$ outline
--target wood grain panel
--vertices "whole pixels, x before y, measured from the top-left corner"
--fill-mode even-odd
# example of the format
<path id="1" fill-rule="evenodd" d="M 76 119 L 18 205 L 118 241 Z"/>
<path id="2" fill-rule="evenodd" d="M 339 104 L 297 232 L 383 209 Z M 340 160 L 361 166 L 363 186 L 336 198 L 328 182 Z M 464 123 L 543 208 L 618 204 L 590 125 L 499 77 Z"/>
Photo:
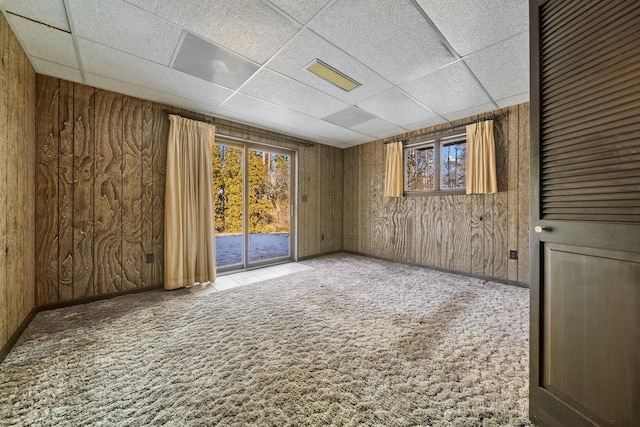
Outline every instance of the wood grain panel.
<path id="1" fill-rule="evenodd" d="M 366 161 L 367 152 L 372 149 L 372 144 L 367 144 L 360 148 L 358 161 L 359 165 L 361 190 L 359 192 L 359 204 L 361 211 L 361 220 L 359 224 L 360 250 L 366 254 L 373 254 L 377 253 L 382 257 L 382 252 L 375 252 L 372 241 L 374 233 L 372 229 L 377 228 L 377 232 L 382 236 L 382 221 L 377 208 L 374 214 L 375 207 L 373 201 L 377 196 L 373 193 L 375 190 L 375 178 L 372 164 Z M 375 213 L 379 214 L 374 217 Z M 383 202 L 381 197 L 380 202 Z"/>
<path id="2" fill-rule="evenodd" d="M 389 259 L 404 260 L 412 262 L 415 258 L 414 244 L 415 214 L 415 199 L 410 199 L 383 197 L 382 236 L 380 243 L 383 256 Z"/>
<path id="3" fill-rule="evenodd" d="M 471 206 L 470 217 L 470 261 L 469 272 L 476 275 L 484 275 L 484 248 L 486 241 L 484 225 L 487 219 L 487 215 L 485 214 L 484 203 L 486 196 L 480 195 L 470 195 L 465 197 Z"/>
<path id="4" fill-rule="evenodd" d="M 519 225 L 518 234 L 518 253 L 520 254 L 518 264 L 518 282 L 523 283 L 529 283 L 530 273 L 529 266 L 529 178 L 528 180 L 530 170 L 529 165 L 530 151 L 529 128 L 529 104 L 521 104 L 519 107 L 519 163 L 518 173 L 520 177 L 518 189 L 518 197 L 519 201 L 518 208 Z"/>
<path id="5" fill-rule="evenodd" d="M 481 222 L 483 229 L 483 272 L 480 274 L 484 277 L 496 277 L 494 273 L 494 238 L 493 238 L 496 226 L 493 208 L 495 205 L 495 194 L 491 194 L 484 197 L 484 214 L 483 219 Z M 505 256 L 503 251 L 503 257 Z"/>
<path id="6" fill-rule="evenodd" d="M 507 151 L 508 155 L 507 194 L 507 211 L 508 215 L 507 234 L 507 240 L 508 250 L 519 250 L 518 242 L 520 221 L 519 214 L 519 199 L 518 195 L 519 189 L 519 125 L 520 121 L 519 116 L 519 110 L 517 107 L 508 110 L 504 120 L 508 120 L 508 138 Z M 509 260 L 508 264 L 507 279 L 513 281 L 518 281 L 518 271 L 519 263 L 515 260 Z"/>
<path id="7" fill-rule="evenodd" d="M 143 275 L 142 270 L 144 255 L 142 241 L 142 205 L 144 190 L 142 186 L 142 157 L 143 135 L 143 104 L 142 100 L 125 96 L 123 100 L 122 112 L 123 117 L 122 170 L 122 267 L 122 289 L 133 289 L 141 285 Z"/>
<path id="8" fill-rule="evenodd" d="M 153 285 L 159 285 L 164 283 L 164 212 L 165 190 L 166 164 L 166 156 L 169 122 L 167 115 L 163 110 L 167 107 L 154 103 L 152 110 L 153 122 L 152 135 L 153 147 L 152 154 L 153 178 L 152 218 L 153 236 L 152 243 L 154 260 L 153 267 Z"/>
<path id="9" fill-rule="evenodd" d="M 154 273 L 153 263 L 146 263 L 146 254 L 153 254 L 153 162 L 152 164 L 154 143 L 153 136 L 153 104 L 149 101 L 142 101 L 142 142 L 140 155 L 142 196 L 141 205 L 141 239 L 142 253 L 145 255 L 141 270 L 140 286 L 149 286 L 154 284 L 153 271 Z"/>
<path id="10" fill-rule="evenodd" d="M 7 164 L 8 162 L 8 147 L 6 119 L 7 115 L 8 91 L 8 38 L 9 26 L 3 15 L 0 15 L 0 208 L 4 212 L 9 212 L 7 204 L 8 198 Z M 5 249 L 7 248 L 7 223 L 8 215 L 0 218 L 0 347 L 5 345 L 10 336 L 13 332 L 8 328 L 8 312 L 7 291 L 9 284 L 7 280 L 7 258 Z"/>
<path id="11" fill-rule="evenodd" d="M 318 188 L 313 184 L 321 179 L 318 173 L 318 167 L 317 163 L 318 159 L 318 147 L 306 147 L 301 150 L 301 157 L 299 163 L 299 181 L 301 198 L 298 212 L 301 235 L 299 239 L 299 257 L 305 257 L 312 253 L 318 253 L 320 249 L 320 228 L 319 219 L 314 213 L 319 211 Z"/>
<path id="12" fill-rule="evenodd" d="M 384 197 L 383 200 L 381 221 L 382 239 L 378 242 L 379 246 L 372 249 L 376 253 L 380 253 L 384 258 L 391 259 L 397 259 L 394 254 L 394 246 L 398 244 L 398 236 L 397 238 L 398 225 L 395 221 L 397 215 L 398 203 L 398 198 L 394 198 Z"/>
<path id="13" fill-rule="evenodd" d="M 382 219 L 385 214 L 383 209 L 384 203 L 384 167 L 383 163 L 372 163 L 369 168 L 372 172 L 370 180 L 370 192 L 366 200 L 371 211 L 371 216 L 374 222 L 372 227 L 369 225 L 365 226 L 370 230 L 369 237 L 369 243 L 372 253 L 376 253 L 381 250 L 383 242 L 383 224 Z"/>
<path id="14" fill-rule="evenodd" d="M 42 305 L 51 302 L 58 301 L 58 283 L 59 279 L 58 262 L 58 227 L 59 223 L 58 210 L 58 156 L 59 132 L 58 128 L 59 90 L 58 80 L 49 77 L 39 76 L 37 87 L 38 94 L 37 113 L 40 118 L 37 127 L 37 168 L 38 180 L 36 190 L 36 233 L 38 237 L 36 243 L 36 270 L 37 304 Z"/>
<path id="15" fill-rule="evenodd" d="M 93 88 L 77 84 L 74 88 L 74 126 L 73 193 L 73 292 L 74 298 L 81 298 L 95 295 L 93 246 L 94 240 L 94 196 L 95 112 L 95 97 Z"/>
<path id="16" fill-rule="evenodd" d="M 320 240 L 320 248 L 319 253 L 324 253 L 342 250 L 342 203 L 343 195 L 342 172 L 342 150 L 326 146 L 321 146 L 321 153 L 319 157 L 319 169 L 322 175 L 321 180 L 321 187 L 325 188 L 320 194 L 321 205 L 320 208 L 321 234 L 325 238 Z"/>
<path id="17" fill-rule="evenodd" d="M 490 257 L 490 261 L 492 265 L 492 274 L 484 274 L 499 279 L 506 280 L 508 275 L 508 243 L 507 239 L 508 229 L 508 155 L 507 147 L 508 139 L 508 129 L 504 129 L 507 121 L 504 117 L 495 121 L 496 163 L 496 171 L 498 182 L 498 193 L 494 195 L 493 202 L 488 208 L 492 213 L 493 227 L 492 235 L 486 236 L 489 238 L 493 237 Z"/>
<path id="18" fill-rule="evenodd" d="M 97 89 L 95 97 L 95 127 L 96 131 L 95 148 L 94 223 L 94 248 L 93 252 L 94 266 L 94 281 L 97 293 L 101 295 L 123 290 L 122 279 L 122 158 L 123 126 L 122 121 L 123 95 Z"/>
<path id="19" fill-rule="evenodd" d="M 21 143 L 24 151 L 25 167 L 23 171 L 25 184 L 23 194 L 25 208 L 23 212 L 24 230 L 23 241 L 25 242 L 23 262 L 23 269 L 21 275 L 22 282 L 21 286 L 23 294 L 23 309 L 21 323 L 31 313 L 35 306 L 35 238 L 35 182 L 36 170 L 35 145 L 36 101 L 35 93 L 36 87 L 36 74 L 27 57 L 23 53 L 22 57 L 23 71 L 23 92 L 26 100 L 24 114 L 25 118 L 24 125 L 24 133 Z"/>
<path id="20" fill-rule="evenodd" d="M 343 174 L 343 150 L 336 148 L 330 148 L 332 152 L 333 176 L 332 174 L 333 182 L 330 192 L 331 190 L 335 196 L 330 199 L 333 206 L 333 220 L 330 224 L 327 230 L 332 236 L 332 245 L 329 250 L 332 251 L 340 251 L 343 247 L 343 228 L 342 215 L 344 200 L 343 201 L 344 193 L 343 182 L 342 178 Z"/>
<path id="21" fill-rule="evenodd" d="M 455 255 L 454 250 L 456 235 L 454 213 L 455 215 L 454 202 L 454 196 L 440 196 L 442 221 L 442 244 L 441 263 L 439 267 L 454 270 L 456 265 L 454 257 Z"/>
<path id="22" fill-rule="evenodd" d="M 416 251 L 416 262 L 424 265 L 433 266 L 441 266 L 442 240 L 442 228 L 441 197 L 427 197 L 419 198 L 417 203 L 416 210 L 417 219 L 416 222 L 416 233 L 417 238 Z"/>
<path id="23" fill-rule="evenodd" d="M 415 262 L 416 255 L 415 244 L 416 198 L 393 198 L 395 201 L 395 209 L 390 214 L 390 224 L 393 228 L 392 232 L 393 240 L 389 242 L 385 240 L 384 243 L 388 249 L 391 258 L 411 262 Z"/>
<path id="24" fill-rule="evenodd" d="M 471 245 L 468 243 L 471 241 L 472 225 L 471 221 L 472 211 L 471 205 L 473 199 L 465 195 L 459 195 L 453 196 L 454 220 L 455 225 L 454 229 L 453 254 L 453 269 L 457 271 L 466 272 L 470 272 L 471 264 Z"/>
<path id="25" fill-rule="evenodd" d="M 359 197 L 359 179 L 358 156 L 358 147 L 353 147 L 343 151 L 343 249 L 349 251 L 359 251 L 358 236 L 359 218 L 360 214 L 358 201 Z"/>
<path id="26" fill-rule="evenodd" d="M 58 272 L 59 276 L 58 291 L 58 299 L 64 301 L 74 299 L 73 250 L 73 206 L 74 156 L 74 84 L 60 79 L 59 84 L 60 91 L 58 115 L 59 147 L 58 154 L 58 209 L 59 221 L 57 225 L 59 251 L 58 256 Z M 59 300 L 51 300 L 55 302 Z"/>
<path id="27" fill-rule="evenodd" d="M 7 206 L 11 213 L 7 219 L 7 283 L 12 285 L 7 286 L 7 299 L 8 325 L 10 331 L 16 330 L 21 321 L 22 301 L 22 292 L 19 285 L 24 283 L 20 278 L 24 273 L 22 262 L 23 249 L 21 240 L 22 236 L 21 229 L 23 225 L 23 214 L 20 202 L 21 181 L 24 169 L 21 168 L 21 154 L 19 148 L 21 143 L 22 131 L 21 123 L 25 109 L 25 101 L 21 96 L 21 69 L 20 58 L 21 48 L 15 36 L 11 31 L 8 37 L 8 98 L 11 102 L 7 112 L 7 141 L 8 145 L 7 156 L 7 184 L 8 194 Z"/>
<path id="28" fill-rule="evenodd" d="M 0 219 L 0 348 L 4 347 L 35 306 L 34 286 L 35 244 L 35 193 L 34 179 L 36 167 L 35 154 L 37 147 L 35 135 L 35 73 L 19 43 L 4 17 L 0 16 L 0 206 L 3 214 Z M 57 156 L 57 141 L 51 140 L 50 146 L 54 147 L 53 157 Z M 57 282 L 57 273 L 54 266 L 46 279 L 54 275 Z"/>

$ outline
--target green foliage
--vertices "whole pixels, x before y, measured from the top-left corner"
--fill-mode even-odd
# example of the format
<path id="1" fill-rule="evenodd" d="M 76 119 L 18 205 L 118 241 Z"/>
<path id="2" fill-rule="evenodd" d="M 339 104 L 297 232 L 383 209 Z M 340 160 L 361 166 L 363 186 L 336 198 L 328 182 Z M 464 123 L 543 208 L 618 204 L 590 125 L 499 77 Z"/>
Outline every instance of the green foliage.
<path id="1" fill-rule="evenodd" d="M 248 184 L 249 210 L 249 233 L 262 233 L 284 231 L 289 231 L 289 183 L 290 179 L 289 160 L 287 156 L 272 154 L 254 150 L 249 150 Z M 237 233 L 242 232 L 243 152 L 240 148 L 216 145 L 212 153 L 212 172 L 213 194 L 215 210 L 216 232 L 221 233 Z"/>

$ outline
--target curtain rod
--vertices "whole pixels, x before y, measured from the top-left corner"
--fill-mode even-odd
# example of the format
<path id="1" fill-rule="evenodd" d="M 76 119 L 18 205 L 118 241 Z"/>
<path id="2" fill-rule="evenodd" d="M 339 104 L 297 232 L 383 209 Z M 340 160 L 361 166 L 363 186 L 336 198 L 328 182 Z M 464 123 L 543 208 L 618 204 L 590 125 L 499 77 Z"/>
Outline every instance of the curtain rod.
<path id="1" fill-rule="evenodd" d="M 180 113 L 165 109 L 163 112 L 167 114 L 176 115 L 187 119 L 201 122 L 221 127 L 225 127 L 231 129 L 252 133 L 250 130 L 241 127 L 228 124 L 218 123 L 215 118 L 209 119 L 205 119 L 199 118 L 194 115 L 184 114 L 186 113 Z M 302 145 L 306 147 L 312 147 L 316 144 L 295 140 L 285 135 L 281 135 L 284 142 L 292 143 Z M 227 134 L 216 132 L 216 135 L 246 142 L 253 143 L 262 143 L 264 142 L 242 138 Z"/>
<path id="2" fill-rule="evenodd" d="M 447 131 L 456 129 L 464 127 L 468 125 L 485 121 L 496 119 L 503 115 L 494 114 L 483 118 L 480 118 L 459 124 L 459 125 L 452 126 L 445 128 L 421 133 L 416 135 L 401 139 L 396 139 L 389 141 L 384 142 L 385 145 L 390 143 L 401 142 L 406 142 L 411 139 L 415 139 L 430 135 L 436 134 L 443 133 Z"/>

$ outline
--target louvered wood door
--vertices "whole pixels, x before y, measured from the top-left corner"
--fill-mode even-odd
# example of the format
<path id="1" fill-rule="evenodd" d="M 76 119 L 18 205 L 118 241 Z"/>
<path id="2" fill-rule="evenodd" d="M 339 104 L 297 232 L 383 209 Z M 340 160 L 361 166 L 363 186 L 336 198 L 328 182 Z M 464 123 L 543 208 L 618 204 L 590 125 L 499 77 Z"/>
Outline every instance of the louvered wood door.
<path id="1" fill-rule="evenodd" d="M 530 418 L 540 426 L 640 426 L 640 0 L 531 0 L 530 15 L 531 50 L 532 232 L 530 403 Z"/>

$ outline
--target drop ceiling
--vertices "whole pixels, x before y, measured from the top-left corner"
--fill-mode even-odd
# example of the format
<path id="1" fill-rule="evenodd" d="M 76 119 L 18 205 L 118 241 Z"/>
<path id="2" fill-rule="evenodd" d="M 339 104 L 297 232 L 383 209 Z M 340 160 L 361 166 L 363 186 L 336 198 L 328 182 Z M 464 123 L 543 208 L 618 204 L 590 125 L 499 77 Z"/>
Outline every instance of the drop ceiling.
<path id="1" fill-rule="evenodd" d="M 244 123 L 325 144 L 343 148 L 528 101 L 529 97 L 528 0 L 115 0 L 0 0 L 0 8 L 20 41 L 37 73 L 43 74 Z M 317 59 L 361 85 L 348 92 L 305 69 Z"/>

